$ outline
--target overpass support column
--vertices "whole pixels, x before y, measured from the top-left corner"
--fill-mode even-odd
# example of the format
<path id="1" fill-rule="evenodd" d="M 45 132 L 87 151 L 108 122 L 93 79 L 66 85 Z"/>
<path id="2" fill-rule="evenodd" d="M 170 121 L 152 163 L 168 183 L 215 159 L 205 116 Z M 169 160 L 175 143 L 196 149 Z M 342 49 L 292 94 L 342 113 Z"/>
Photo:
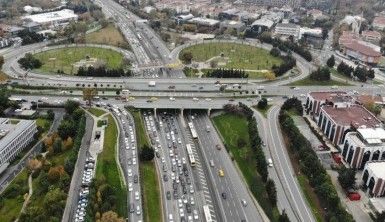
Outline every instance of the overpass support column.
<path id="1" fill-rule="evenodd" d="M 183 119 L 184 113 L 184 108 L 181 108 L 181 115 Z"/>
<path id="2" fill-rule="evenodd" d="M 157 108 L 154 108 L 154 117 L 157 118 Z"/>
<path id="3" fill-rule="evenodd" d="M 207 111 L 207 115 L 210 116 L 211 110 L 211 109 L 210 107 Z"/>

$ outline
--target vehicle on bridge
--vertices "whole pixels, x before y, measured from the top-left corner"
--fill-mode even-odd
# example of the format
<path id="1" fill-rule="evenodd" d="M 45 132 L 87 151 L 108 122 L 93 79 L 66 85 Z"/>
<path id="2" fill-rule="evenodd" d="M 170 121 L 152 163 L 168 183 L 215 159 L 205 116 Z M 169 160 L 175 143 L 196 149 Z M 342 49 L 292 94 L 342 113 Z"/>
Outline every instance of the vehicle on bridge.
<path id="1" fill-rule="evenodd" d="M 203 208 L 204 217 L 206 222 L 213 222 L 212 218 L 211 217 L 210 210 L 208 205 L 204 205 Z"/>
<path id="2" fill-rule="evenodd" d="M 191 145 L 190 144 L 186 144 L 186 149 L 190 163 L 192 167 L 194 167 L 196 163 L 194 155 L 192 151 Z"/>
<path id="3" fill-rule="evenodd" d="M 191 135 L 192 133 L 192 138 L 196 139 L 197 137 L 197 133 L 192 122 L 188 122 L 188 125 L 190 129 Z"/>

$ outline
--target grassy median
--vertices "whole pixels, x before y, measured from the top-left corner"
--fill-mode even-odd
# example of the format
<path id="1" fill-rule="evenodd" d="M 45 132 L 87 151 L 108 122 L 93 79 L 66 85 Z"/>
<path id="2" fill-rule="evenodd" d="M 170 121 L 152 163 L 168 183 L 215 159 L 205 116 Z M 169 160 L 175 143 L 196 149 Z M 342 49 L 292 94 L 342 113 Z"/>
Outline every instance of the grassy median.
<path id="1" fill-rule="evenodd" d="M 114 192 L 116 197 L 117 197 L 116 202 L 117 212 L 120 216 L 127 217 L 127 192 L 126 188 L 123 184 L 122 180 L 123 180 L 119 172 L 118 164 L 115 157 L 116 155 L 116 144 L 118 133 L 117 125 L 110 113 L 108 116 L 108 124 L 105 130 L 104 141 L 104 147 L 102 152 L 98 156 L 96 172 L 96 178 L 105 177 L 106 181 L 110 186 L 114 188 Z"/>
<path id="2" fill-rule="evenodd" d="M 96 108 L 89 108 L 88 111 L 92 114 L 97 117 L 99 117 L 106 113 L 104 110 Z"/>
<path id="3" fill-rule="evenodd" d="M 143 199 L 143 215 L 144 221 L 151 222 L 162 222 L 162 212 L 159 182 L 159 176 L 158 176 L 154 161 L 141 161 L 139 165 L 141 187 Z M 149 146 L 149 141 L 146 132 L 143 119 L 142 119 L 140 111 L 131 109 L 130 111 L 134 118 L 137 139 L 137 143 L 139 148 L 143 147 L 145 145 Z"/>
<path id="4" fill-rule="evenodd" d="M 273 206 L 270 201 L 266 192 L 265 185 L 257 171 L 254 152 L 251 148 L 249 138 L 247 118 L 240 116 L 226 113 L 213 118 L 214 123 L 217 129 L 218 129 L 224 140 L 225 145 L 231 156 L 235 160 L 243 175 L 251 191 L 261 207 L 263 208 L 265 212 L 272 221 L 277 221 L 279 214 L 277 207 Z M 238 148 L 238 141 L 244 140 L 245 144 L 242 148 Z"/>

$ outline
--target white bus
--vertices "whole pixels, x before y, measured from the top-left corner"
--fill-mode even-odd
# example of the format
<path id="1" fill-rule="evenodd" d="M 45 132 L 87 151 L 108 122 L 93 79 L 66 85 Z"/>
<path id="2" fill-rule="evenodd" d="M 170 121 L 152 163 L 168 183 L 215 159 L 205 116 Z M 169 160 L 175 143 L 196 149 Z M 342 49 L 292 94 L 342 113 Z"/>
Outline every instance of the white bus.
<path id="1" fill-rule="evenodd" d="M 195 166 L 196 163 L 194 155 L 192 151 L 191 145 L 190 144 L 186 144 L 186 149 L 188 156 L 191 166 Z"/>
<path id="2" fill-rule="evenodd" d="M 197 133 L 194 127 L 192 122 L 189 122 L 188 125 L 190 129 L 192 136 L 192 138 L 196 139 L 197 137 Z"/>
<path id="3" fill-rule="evenodd" d="M 213 222 L 212 217 L 211 219 L 211 215 L 208 205 L 204 205 L 203 207 L 203 211 L 205 220 L 205 222 Z"/>

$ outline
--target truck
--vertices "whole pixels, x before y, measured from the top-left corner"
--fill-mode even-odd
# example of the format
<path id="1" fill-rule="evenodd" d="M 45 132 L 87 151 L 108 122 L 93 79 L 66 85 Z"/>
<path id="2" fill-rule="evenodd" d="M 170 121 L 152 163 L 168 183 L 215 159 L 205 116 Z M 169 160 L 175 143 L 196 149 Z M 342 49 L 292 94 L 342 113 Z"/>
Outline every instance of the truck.
<path id="1" fill-rule="evenodd" d="M 156 82 L 154 81 L 149 81 L 148 84 L 149 87 L 155 87 L 156 86 Z"/>

